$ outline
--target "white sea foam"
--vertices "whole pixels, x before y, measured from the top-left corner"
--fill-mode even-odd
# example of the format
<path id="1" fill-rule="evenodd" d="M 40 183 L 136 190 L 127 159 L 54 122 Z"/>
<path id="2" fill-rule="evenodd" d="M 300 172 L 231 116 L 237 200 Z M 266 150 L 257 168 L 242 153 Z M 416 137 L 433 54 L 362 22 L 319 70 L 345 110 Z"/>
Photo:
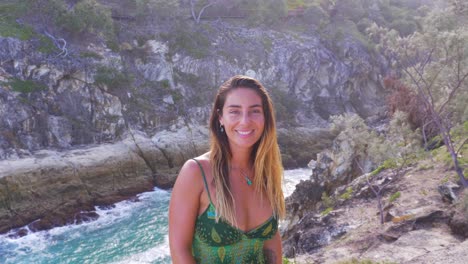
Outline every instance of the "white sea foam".
<path id="1" fill-rule="evenodd" d="M 137 197 L 137 201 L 124 201 L 117 203 L 112 207 L 106 209 L 95 207 L 96 212 L 100 217 L 93 221 L 59 227 L 44 231 L 32 232 L 27 226 L 22 228 L 27 230 L 27 236 L 15 237 L 15 230 L 0 236 L 0 263 L 2 259 L 8 263 L 16 263 L 5 260 L 10 256 L 14 259 L 40 254 L 44 256 L 48 254 L 47 249 L 58 244 L 80 238 L 85 233 L 93 232 L 99 229 L 111 226 L 126 218 L 130 218 L 133 212 L 138 210 L 143 207 L 147 207 L 154 203 L 160 202 L 167 203 L 169 199 L 170 193 L 166 191 L 155 188 L 154 191 L 140 194 Z M 75 249 L 75 253 L 78 253 L 83 249 L 79 246 Z"/>
<path id="2" fill-rule="evenodd" d="M 155 263 L 155 261 L 169 258 L 170 254 L 169 247 L 169 240 L 167 235 L 166 235 L 163 243 L 158 245 L 143 252 L 137 253 L 130 256 L 124 258 L 124 259 L 111 263 L 114 264 L 134 264 Z"/>
<path id="3" fill-rule="evenodd" d="M 0 236 L 0 262 L 11 263 L 48 263 L 53 260 L 64 259 L 63 263 L 90 262 L 105 262 L 112 261 L 116 264 L 139 263 L 170 263 L 170 256 L 167 229 L 167 209 L 170 197 L 170 192 L 155 188 L 154 191 L 140 194 L 135 201 L 122 201 L 109 208 L 95 208 L 99 218 L 93 221 L 54 228 L 46 231 L 32 232 L 24 226 L 28 233 L 26 236 L 13 238 L 14 231 Z M 285 170 L 284 193 L 286 197 L 291 195 L 297 183 L 310 177 L 310 169 Z"/>
<path id="4" fill-rule="evenodd" d="M 305 180 L 309 179 L 312 173 L 312 172 L 310 168 L 298 168 L 300 169 L 286 170 L 285 169 L 284 176 L 284 183 L 283 188 L 284 196 L 287 197 L 291 195 L 294 191 L 296 186 L 301 180 Z"/>

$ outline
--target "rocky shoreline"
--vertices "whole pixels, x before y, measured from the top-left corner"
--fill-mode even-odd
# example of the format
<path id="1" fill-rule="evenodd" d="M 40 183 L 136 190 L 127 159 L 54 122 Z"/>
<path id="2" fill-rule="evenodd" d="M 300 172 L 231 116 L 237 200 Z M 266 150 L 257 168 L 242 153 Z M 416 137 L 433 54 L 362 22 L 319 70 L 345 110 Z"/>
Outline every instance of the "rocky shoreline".
<path id="1" fill-rule="evenodd" d="M 187 140 L 180 140 L 172 145 L 171 150 L 165 150 L 164 145 L 168 138 L 176 139 L 176 134 L 165 133 L 153 138 L 149 138 L 138 134 L 134 134 L 117 143 L 86 147 L 62 152 L 44 150 L 36 152 L 30 157 L 21 159 L 0 161 L 0 200 L 3 205 L 0 209 L 0 234 L 15 228 L 27 226 L 33 231 L 43 230 L 76 222 L 94 219 L 98 216 L 93 214 L 94 206 L 106 206 L 122 200 L 128 199 L 140 193 L 152 190 L 155 186 L 159 188 L 170 188 L 175 180 L 179 168 L 184 157 L 198 152 L 192 148 L 206 149 L 206 142 L 199 140 L 199 145 L 193 144 L 188 144 Z"/>

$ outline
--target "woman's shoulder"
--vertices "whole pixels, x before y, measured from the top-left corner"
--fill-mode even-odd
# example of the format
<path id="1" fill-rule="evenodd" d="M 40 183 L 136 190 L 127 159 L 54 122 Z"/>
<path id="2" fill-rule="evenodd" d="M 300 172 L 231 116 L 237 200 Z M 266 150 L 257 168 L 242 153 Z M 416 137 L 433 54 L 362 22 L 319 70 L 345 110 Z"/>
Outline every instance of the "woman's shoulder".
<path id="1" fill-rule="evenodd" d="M 191 177 L 195 175 L 201 175 L 202 170 L 205 171 L 209 170 L 210 162 L 209 157 L 209 153 L 205 153 L 197 157 L 187 160 L 181 169 L 179 174 L 179 178 L 181 176 L 185 177 L 185 175 L 191 175 L 188 177 Z"/>

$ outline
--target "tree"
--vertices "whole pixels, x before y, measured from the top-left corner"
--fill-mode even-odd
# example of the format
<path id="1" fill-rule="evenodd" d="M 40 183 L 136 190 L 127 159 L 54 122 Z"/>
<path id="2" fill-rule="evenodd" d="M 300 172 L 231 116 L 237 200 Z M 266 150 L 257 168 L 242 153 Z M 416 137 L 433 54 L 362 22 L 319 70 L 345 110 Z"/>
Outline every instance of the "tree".
<path id="1" fill-rule="evenodd" d="M 384 205 L 382 200 L 384 192 L 389 185 L 404 175 L 404 170 L 418 154 L 420 148 L 419 144 L 420 140 L 419 132 L 412 129 L 409 122 L 407 113 L 400 111 L 396 111 L 393 115 L 389 125 L 389 128 L 385 137 L 374 138 L 378 140 L 369 141 L 368 154 L 374 162 L 380 162 L 381 166 L 366 176 L 366 181 L 369 188 L 374 194 L 376 198 L 380 217 L 380 223 L 384 224 Z M 383 169 L 390 170 L 390 175 L 382 179 L 377 180 L 377 174 Z M 366 172 L 360 161 L 355 161 L 364 174 Z"/>
<path id="2" fill-rule="evenodd" d="M 441 137 L 452 159 L 454 168 L 458 175 L 463 186 L 468 188 L 468 182 L 458 161 L 458 149 L 451 136 L 451 128 L 456 124 L 467 120 L 460 120 L 466 111 L 467 106 L 466 102 L 460 102 L 459 98 L 466 98 L 468 91 L 468 46 L 468 31 L 464 25 L 457 23 L 467 18 L 465 13 L 456 13 L 454 7 L 443 10 L 434 10 L 421 20 L 422 30 L 402 38 L 395 30 L 390 30 L 373 24 L 368 30 L 371 37 L 378 42 L 377 49 L 386 56 L 394 70 L 394 74 L 402 78 L 403 82 L 415 91 L 427 112 L 423 126 L 432 125 L 437 128 L 437 132 Z M 463 19 L 457 17 L 463 15 Z"/>
<path id="3" fill-rule="evenodd" d="M 209 7 L 217 3 L 217 0 L 201 1 L 204 3 L 199 2 L 196 0 L 190 0 L 190 6 L 191 14 L 196 24 L 199 24 L 200 22 L 201 17 L 204 11 Z M 198 9 L 200 10 L 196 12 L 197 6 L 202 6 Z"/>

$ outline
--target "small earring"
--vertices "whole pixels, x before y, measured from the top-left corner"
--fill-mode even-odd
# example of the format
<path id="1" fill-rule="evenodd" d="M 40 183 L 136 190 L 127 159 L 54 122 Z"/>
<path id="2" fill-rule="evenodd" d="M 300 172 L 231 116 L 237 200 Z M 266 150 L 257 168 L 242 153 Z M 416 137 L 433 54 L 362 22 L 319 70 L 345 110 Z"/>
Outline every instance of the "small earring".
<path id="1" fill-rule="evenodd" d="M 222 124 L 220 124 L 220 132 L 223 133 L 224 132 L 224 128 Z"/>

